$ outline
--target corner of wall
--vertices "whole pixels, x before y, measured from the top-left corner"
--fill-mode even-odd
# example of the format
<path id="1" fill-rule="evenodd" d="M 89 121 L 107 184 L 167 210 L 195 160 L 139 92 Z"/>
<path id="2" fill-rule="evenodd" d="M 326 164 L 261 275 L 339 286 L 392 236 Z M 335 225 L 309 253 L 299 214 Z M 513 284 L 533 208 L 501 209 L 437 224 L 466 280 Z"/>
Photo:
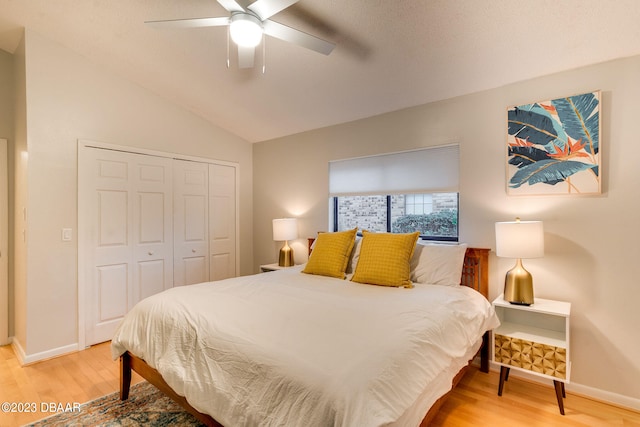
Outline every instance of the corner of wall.
<path id="1" fill-rule="evenodd" d="M 20 342 L 26 346 L 26 244 L 24 240 L 24 234 L 26 223 L 23 213 L 26 208 L 27 196 L 27 166 L 26 159 L 27 155 L 26 122 L 26 53 L 25 32 L 14 54 L 13 71 L 14 93 L 14 118 L 12 155 L 9 159 L 12 171 L 12 183 L 10 191 L 11 197 L 9 204 L 10 208 L 10 220 L 12 233 L 10 247 L 10 292 L 11 296 L 9 312 L 12 313 L 13 324 L 9 334 L 14 336 L 14 343 L 21 349 Z"/>

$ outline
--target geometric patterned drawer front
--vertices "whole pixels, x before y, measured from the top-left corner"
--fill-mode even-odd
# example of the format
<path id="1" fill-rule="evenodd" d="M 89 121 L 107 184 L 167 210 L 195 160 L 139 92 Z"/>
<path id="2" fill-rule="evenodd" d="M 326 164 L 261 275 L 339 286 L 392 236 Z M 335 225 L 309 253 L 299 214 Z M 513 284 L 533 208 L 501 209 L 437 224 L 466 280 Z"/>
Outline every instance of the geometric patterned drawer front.
<path id="1" fill-rule="evenodd" d="M 505 336 L 496 334 L 494 339 L 495 343 L 494 361 L 505 364 L 562 379 L 566 379 L 566 349 Z"/>

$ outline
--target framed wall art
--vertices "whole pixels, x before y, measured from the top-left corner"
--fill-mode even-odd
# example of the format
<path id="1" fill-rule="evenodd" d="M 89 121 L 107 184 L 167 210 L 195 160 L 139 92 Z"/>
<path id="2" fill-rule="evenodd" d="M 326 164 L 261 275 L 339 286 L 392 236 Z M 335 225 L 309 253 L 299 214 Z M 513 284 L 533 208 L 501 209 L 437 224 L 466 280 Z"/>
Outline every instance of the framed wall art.
<path id="1" fill-rule="evenodd" d="M 593 92 L 507 108 L 507 194 L 512 195 L 585 195 L 601 193 L 600 141 L 600 91 Z"/>

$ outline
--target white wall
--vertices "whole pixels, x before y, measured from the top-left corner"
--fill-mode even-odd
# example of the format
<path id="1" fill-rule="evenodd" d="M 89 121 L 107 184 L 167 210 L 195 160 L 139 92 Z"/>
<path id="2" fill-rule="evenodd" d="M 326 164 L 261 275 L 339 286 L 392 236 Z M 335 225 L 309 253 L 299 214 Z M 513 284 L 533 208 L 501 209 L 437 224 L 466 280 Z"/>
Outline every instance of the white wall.
<path id="1" fill-rule="evenodd" d="M 460 239 L 474 246 L 495 248 L 494 222 L 516 218 L 544 220 L 546 253 L 544 258 L 524 261 L 533 275 L 536 297 L 572 301 L 572 383 L 569 389 L 640 409 L 640 342 L 638 338 L 640 286 L 633 266 L 640 257 L 640 224 L 638 220 L 640 169 L 636 163 L 638 110 L 637 103 L 640 98 L 640 57 L 632 57 L 532 80 L 483 92 L 265 142 L 254 144 L 254 203 L 255 265 L 275 261 L 279 244 L 271 240 L 271 218 L 293 215 L 299 217 L 301 236 L 306 237 L 328 228 L 328 161 L 345 158 L 411 149 L 458 141 L 461 147 L 460 184 Z M 506 108 L 511 106 L 598 90 L 602 90 L 602 154 L 603 194 L 599 196 L 508 197 L 505 190 L 506 132 Z M 504 274 L 513 264 L 512 260 L 499 259 L 492 253 L 490 264 L 490 298 L 494 298 L 502 292 Z M 304 262 L 304 243 L 303 239 L 295 242 L 296 262 Z"/>
<path id="2" fill-rule="evenodd" d="M 240 242 L 241 274 L 252 270 L 252 157 L 251 144 L 133 84 L 61 46 L 27 29 L 25 33 L 26 140 L 28 149 L 27 193 L 27 240 L 26 263 L 16 260 L 21 269 L 20 278 L 16 277 L 16 292 L 25 295 L 24 299 L 16 297 L 17 321 L 15 335 L 27 361 L 74 349 L 78 339 L 77 270 L 77 140 L 83 139 L 235 162 L 240 164 Z M 72 242 L 61 242 L 61 228 L 72 228 L 74 233 Z"/>

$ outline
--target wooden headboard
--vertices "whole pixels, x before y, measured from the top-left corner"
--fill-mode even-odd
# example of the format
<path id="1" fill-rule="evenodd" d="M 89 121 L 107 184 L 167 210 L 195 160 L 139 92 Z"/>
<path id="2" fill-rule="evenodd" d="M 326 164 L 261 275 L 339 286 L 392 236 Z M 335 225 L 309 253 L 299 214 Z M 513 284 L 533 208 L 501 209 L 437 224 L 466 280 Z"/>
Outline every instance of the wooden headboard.
<path id="1" fill-rule="evenodd" d="M 467 248 L 463 265 L 461 281 L 461 285 L 470 287 L 479 292 L 487 298 L 488 298 L 489 289 L 488 278 L 488 262 L 490 249 L 482 248 Z"/>
<path id="2" fill-rule="evenodd" d="M 488 282 L 488 261 L 490 249 L 482 248 L 467 248 L 463 265 L 461 281 L 461 285 L 469 287 L 477 291 L 488 298 L 489 287 Z M 310 256 L 312 249 L 311 247 L 316 238 L 308 238 L 308 253 Z"/>

